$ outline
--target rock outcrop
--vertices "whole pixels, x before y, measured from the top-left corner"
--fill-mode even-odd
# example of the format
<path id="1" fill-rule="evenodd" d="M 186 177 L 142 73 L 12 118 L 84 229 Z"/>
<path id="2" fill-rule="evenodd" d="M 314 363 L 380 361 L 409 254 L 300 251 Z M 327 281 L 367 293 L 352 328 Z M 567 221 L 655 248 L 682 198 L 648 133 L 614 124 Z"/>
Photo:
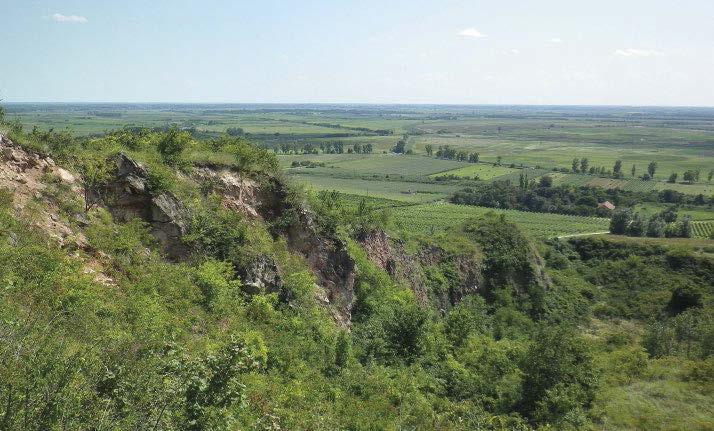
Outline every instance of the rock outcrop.
<path id="1" fill-rule="evenodd" d="M 266 222 L 274 235 L 284 237 L 290 250 L 303 256 L 314 274 L 323 293 L 321 300 L 330 302 L 338 311 L 336 318 L 346 324 L 349 320 L 352 306 L 355 275 L 354 263 L 348 253 L 346 244 L 337 238 L 318 231 L 313 213 L 304 203 L 291 201 L 288 186 L 276 177 L 263 177 L 258 181 L 232 168 L 213 165 L 205 165 L 194 169 L 193 177 L 197 182 L 210 185 L 212 189 L 222 197 L 222 203 L 224 207 L 240 212 L 248 217 Z"/>
<path id="2" fill-rule="evenodd" d="M 186 233 L 187 225 L 187 210 L 172 193 L 165 191 L 152 191 L 149 184 L 148 173 L 145 167 L 120 152 L 119 154 L 113 157 L 114 170 L 109 181 L 93 188 L 90 194 L 91 201 L 101 204 L 106 207 L 115 219 L 119 221 L 127 221 L 133 218 L 138 218 L 148 223 L 151 232 L 164 249 L 169 258 L 176 260 L 186 256 L 187 250 L 181 238 Z"/>
<path id="3" fill-rule="evenodd" d="M 23 212 L 33 200 L 46 199 L 48 204 L 47 211 L 35 213 L 36 222 L 42 229 L 62 247 L 83 248 L 87 245 L 83 234 L 73 232 L 69 223 L 58 216 L 57 202 L 45 196 L 49 187 L 44 181 L 53 178 L 67 185 L 70 194 L 74 194 L 76 199 L 80 199 L 81 192 L 74 176 L 64 169 L 57 166 L 51 158 L 31 151 L 26 150 L 12 142 L 7 136 L 0 134 L 0 187 L 12 191 L 13 205 L 16 211 Z"/>
<path id="4" fill-rule="evenodd" d="M 425 245 L 414 253 L 408 253 L 403 241 L 389 238 L 383 231 L 375 231 L 360 237 L 359 241 L 371 262 L 388 273 L 393 279 L 410 287 L 419 301 L 425 305 L 430 303 L 440 310 L 447 310 L 460 301 L 465 296 L 479 293 L 484 284 L 484 280 L 481 273 L 482 265 L 477 257 L 469 254 L 454 254 L 434 245 Z M 432 290 L 427 273 L 429 267 L 439 267 L 446 262 L 453 264 L 453 279 L 446 290 Z"/>

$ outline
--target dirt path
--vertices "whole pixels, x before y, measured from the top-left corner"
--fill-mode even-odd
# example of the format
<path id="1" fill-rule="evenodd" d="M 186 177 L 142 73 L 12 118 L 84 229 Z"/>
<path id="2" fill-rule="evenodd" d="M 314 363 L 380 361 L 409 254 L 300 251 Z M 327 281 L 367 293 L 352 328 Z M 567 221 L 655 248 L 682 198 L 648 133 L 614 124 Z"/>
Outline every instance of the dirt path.
<path id="1" fill-rule="evenodd" d="M 585 236 L 598 235 L 607 234 L 610 232 L 608 231 L 600 231 L 598 232 L 583 233 L 559 236 L 555 237 L 558 239 L 569 238 L 574 237 Z"/>

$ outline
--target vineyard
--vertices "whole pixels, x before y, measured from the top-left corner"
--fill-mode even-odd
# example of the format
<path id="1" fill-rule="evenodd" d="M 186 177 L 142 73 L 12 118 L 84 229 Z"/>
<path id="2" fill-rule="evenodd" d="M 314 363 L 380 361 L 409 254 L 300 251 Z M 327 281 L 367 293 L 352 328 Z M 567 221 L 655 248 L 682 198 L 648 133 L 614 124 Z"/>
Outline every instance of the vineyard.
<path id="1" fill-rule="evenodd" d="M 714 231 L 714 221 L 692 221 L 692 229 L 693 237 L 698 238 L 710 238 L 710 237 Z"/>
<path id="2" fill-rule="evenodd" d="M 478 164 L 473 164 L 438 174 L 434 174 L 431 176 L 444 175 L 451 175 L 459 177 L 468 177 L 470 178 L 477 177 L 482 180 L 489 180 L 516 172 L 520 172 L 520 170 L 513 168 L 482 163 L 476 163 Z"/>
<path id="3" fill-rule="evenodd" d="M 399 228 L 416 233 L 431 233 L 455 226 L 470 218 L 481 216 L 487 213 L 505 214 L 507 220 L 513 222 L 533 237 L 542 238 L 607 232 L 609 224 L 609 220 L 605 218 L 571 216 L 557 214 L 524 212 L 515 210 L 501 210 L 481 207 L 457 205 L 446 203 L 431 203 L 399 207 L 393 209 L 395 221 Z"/>
<path id="4" fill-rule="evenodd" d="M 355 178 L 340 178 L 327 176 L 303 174 L 294 174 L 290 176 L 299 183 L 304 184 L 307 188 L 315 190 L 334 190 L 342 193 L 409 202 L 430 202 L 446 198 L 449 194 L 458 189 L 458 186 L 400 181 L 370 180 Z"/>
<path id="5" fill-rule="evenodd" d="M 467 166 L 467 164 L 463 162 L 433 158 L 419 155 L 400 155 L 399 154 L 379 154 L 363 155 L 359 158 L 345 159 L 345 161 L 333 161 L 329 163 L 337 171 L 355 174 L 380 174 L 414 176 L 425 176 L 440 173 Z"/>

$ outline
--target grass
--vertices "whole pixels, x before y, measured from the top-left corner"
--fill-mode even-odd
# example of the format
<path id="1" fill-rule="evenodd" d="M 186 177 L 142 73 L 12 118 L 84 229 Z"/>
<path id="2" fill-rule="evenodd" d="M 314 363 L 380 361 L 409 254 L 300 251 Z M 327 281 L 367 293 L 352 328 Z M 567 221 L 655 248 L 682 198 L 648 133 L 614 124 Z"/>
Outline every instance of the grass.
<path id="1" fill-rule="evenodd" d="M 674 359 L 663 359 L 650 362 L 643 378 L 624 385 L 607 388 L 601 395 L 596 408 L 603 410 L 603 420 L 594 428 L 598 430 L 624 430 L 671 431 L 679 430 L 698 431 L 714 430 L 714 405 L 711 401 L 711 387 L 683 380 L 685 361 Z"/>

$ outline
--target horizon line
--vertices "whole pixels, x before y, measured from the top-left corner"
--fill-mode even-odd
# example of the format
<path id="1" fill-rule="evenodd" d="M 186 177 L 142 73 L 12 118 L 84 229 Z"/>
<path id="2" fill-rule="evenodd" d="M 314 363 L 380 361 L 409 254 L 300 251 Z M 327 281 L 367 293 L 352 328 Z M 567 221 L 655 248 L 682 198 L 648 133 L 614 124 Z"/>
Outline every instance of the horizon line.
<path id="1" fill-rule="evenodd" d="M 689 105 L 625 104 L 601 104 L 549 103 L 545 104 L 525 103 L 459 103 L 425 102 L 410 103 L 406 102 L 282 102 L 198 102 L 176 101 L 20 101 L 0 100 L 0 106 L 13 104 L 62 105 L 98 105 L 102 104 L 123 105 L 241 105 L 326 105 L 359 106 L 424 106 L 483 107 L 582 107 L 657 108 L 695 108 L 714 109 L 714 105 Z"/>

